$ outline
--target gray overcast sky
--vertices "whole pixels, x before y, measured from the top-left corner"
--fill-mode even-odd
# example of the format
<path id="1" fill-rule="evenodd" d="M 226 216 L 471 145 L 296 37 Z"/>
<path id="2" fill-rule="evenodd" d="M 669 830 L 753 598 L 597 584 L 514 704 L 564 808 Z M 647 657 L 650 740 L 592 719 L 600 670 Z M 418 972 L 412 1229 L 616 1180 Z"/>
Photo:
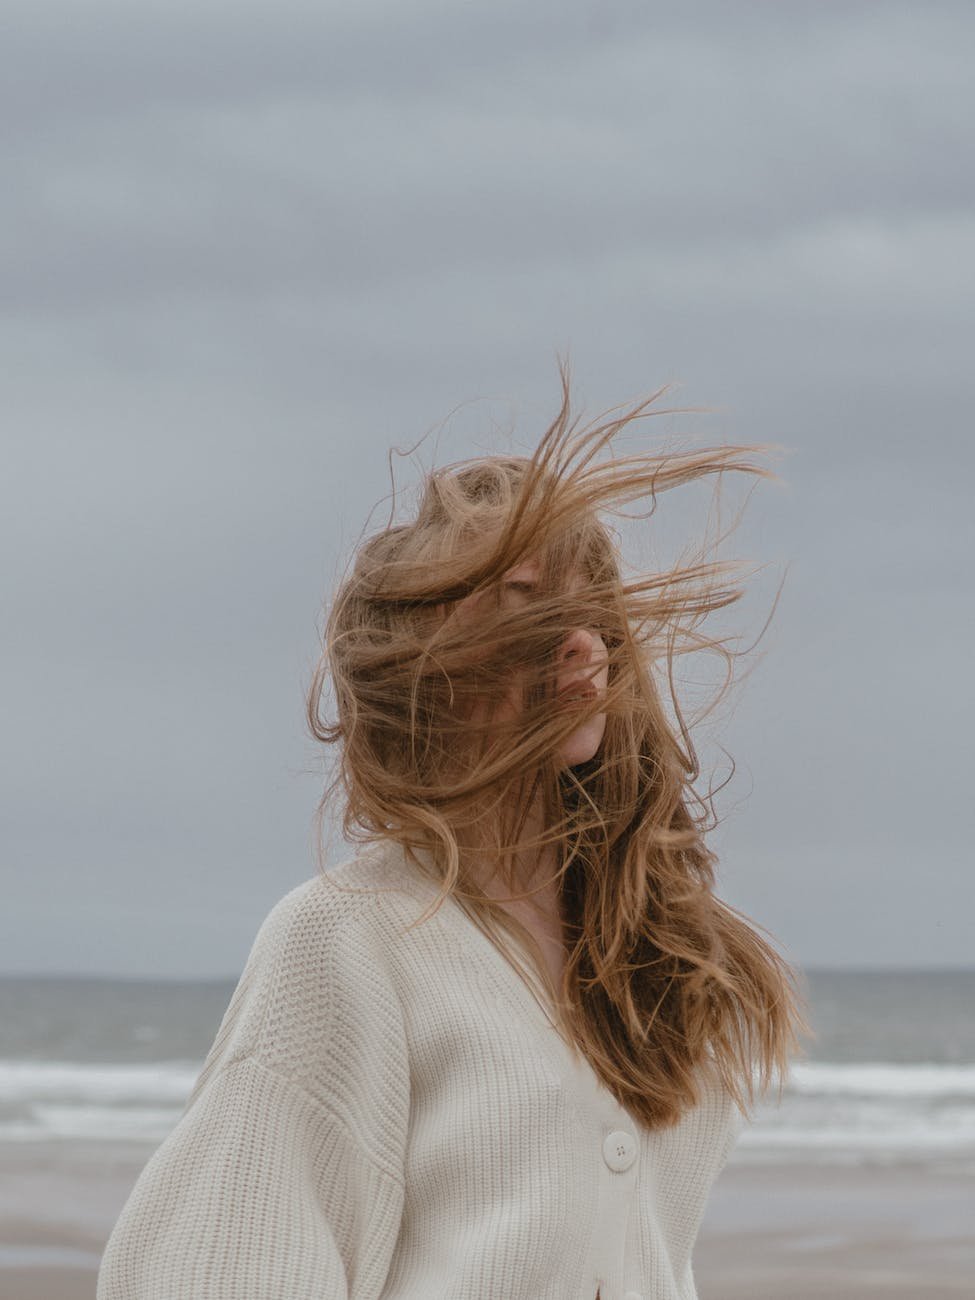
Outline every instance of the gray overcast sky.
<path id="1" fill-rule="evenodd" d="M 122 3 L 12 0 L 4 34 L 1 355 L 4 391 L 3 557 L 2 970 L 236 976 L 267 909 L 315 870 L 311 828 L 320 762 L 303 726 L 303 695 L 316 655 L 321 605 L 370 509 L 388 491 L 387 447 L 411 444 L 462 406 L 419 454 L 422 463 L 532 444 L 557 405 L 556 351 L 570 352 L 578 403 L 591 413 L 675 381 L 674 401 L 715 410 L 647 425 L 646 435 L 783 444 L 782 484 L 759 484 L 731 551 L 771 565 L 739 612 L 743 630 L 757 631 L 787 565 L 784 593 L 758 662 L 717 734 L 739 767 L 719 802 L 722 894 L 773 931 L 789 955 L 811 965 L 971 965 L 975 898 L 968 818 L 973 777 L 973 382 L 975 7 L 968 3 L 657 3 L 581 0 L 483 3 Z M 703 519 L 697 498 L 673 496 L 661 506 L 661 544 L 693 540 Z"/>

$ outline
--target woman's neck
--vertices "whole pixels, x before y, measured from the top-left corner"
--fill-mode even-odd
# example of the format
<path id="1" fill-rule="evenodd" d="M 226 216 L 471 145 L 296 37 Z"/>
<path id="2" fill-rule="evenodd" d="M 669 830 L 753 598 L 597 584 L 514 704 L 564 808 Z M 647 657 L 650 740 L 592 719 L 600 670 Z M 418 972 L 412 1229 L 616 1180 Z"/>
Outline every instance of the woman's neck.
<path id="1" fill-rule="evenodd" d="M 522 902 L 549 914 L 559 893 L 557 876 L 558 858 L 557 844 L 538 844 L 546 825 L 541 800 L 536 799 L 519 832 L 518 843 L 508 867 L 511 883 L 510 887 L 495 854 L 488 852 L 473 852 L 469 859 L 473 875 L 484 892 L 494 898 L 505 899 L 513 895 L 529 895 Z"/>

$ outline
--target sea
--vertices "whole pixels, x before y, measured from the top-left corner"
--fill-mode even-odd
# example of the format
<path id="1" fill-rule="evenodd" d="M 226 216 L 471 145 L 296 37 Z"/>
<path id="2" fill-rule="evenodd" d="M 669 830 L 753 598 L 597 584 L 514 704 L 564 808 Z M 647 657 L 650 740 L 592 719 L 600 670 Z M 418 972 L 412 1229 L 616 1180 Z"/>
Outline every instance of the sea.
<path id="1" fill-rule="evenodd" d="M 804 971 L 809 1020 L 816 1036 L 805 1044 L 806 1055 L 795 1062 L 780 1098 L 774 1092 L 758 1105 L 731 1158 L 732 1162 L 864 1165 L 913 1162 L 975 1166 L 975 969 L 943 971 Z M 110 1153 L 113 1144 L 144 1144 L 148 1154 L 176 1124 L 235 987 L 235 980 L 180 982 L 71 977 L 1 977 L 0 982 L 0 1154 L 19 1144 L 83 1144 Z"/>

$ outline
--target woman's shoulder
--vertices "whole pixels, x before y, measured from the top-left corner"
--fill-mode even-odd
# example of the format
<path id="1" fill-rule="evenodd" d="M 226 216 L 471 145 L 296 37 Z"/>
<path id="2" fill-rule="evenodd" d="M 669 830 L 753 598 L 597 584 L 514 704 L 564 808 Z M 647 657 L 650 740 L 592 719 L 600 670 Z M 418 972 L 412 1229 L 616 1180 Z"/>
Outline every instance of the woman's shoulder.
<path id="1" fill-rule="evenodd" d="M 294 998 L 305 1006 L 317 996 L 340 985 L 379 984 L 384 974 L 390 975 L 396 940 L 406 914 L 413 915 L 418 897 L 417 884 L 409 875 L 397 846 L 385 841 L 367 846 L 336 867 L 319 873 L 293 888 L 274 904 L 259 928 L 247 964 L 273 980 L 279 998 Z"/>
<path id="2" fill-rule="evenodd" d="M 395 946 L 413 895 L 409 879 L 401 879 L 395 854 L 384 845 L 367 848 L 329 872 L 317 874 L 285 893 L 263 919 L 190 1101 L 216 1072 L 247 1056 L 311 1091 L 317 1091 L 337 1060 L 364 1060 L 375 1050 L 384 1053 L 383 1069 L 394 1069 L 394 1056 L 406 1057 L 401 990 L 395 973 Z"/>
<path id="3" fill-rule="evenodd" d="M 380 841 L 364 847 L 338 865 L 309 878 L 279 898 L 261 922 L 252 950 L 252 957 L 261 949 L 274 949 L 284 956 L 307 958 L 328 946 L 365 943 L 375 934 L 383 950 L 388 950 L 388 927 L 416 909 L 413 905 L 425 896 L 425 885 L 408 866 L 401 849 L 393 841 Z"/>
<path id="4" fill-rule="evenodd" d="M 279 898 L 262 921 L 254 945 L 279 943 L 286 938 L 299 943 L 304 939 L 315 945 L 348 932 L 381 928 L 387 919 L 399 917 L 408 902 L 420 897 L 424 886 L 395 841 L 380 840 L 365 846 L 336 866 L 318 872 Z"/>

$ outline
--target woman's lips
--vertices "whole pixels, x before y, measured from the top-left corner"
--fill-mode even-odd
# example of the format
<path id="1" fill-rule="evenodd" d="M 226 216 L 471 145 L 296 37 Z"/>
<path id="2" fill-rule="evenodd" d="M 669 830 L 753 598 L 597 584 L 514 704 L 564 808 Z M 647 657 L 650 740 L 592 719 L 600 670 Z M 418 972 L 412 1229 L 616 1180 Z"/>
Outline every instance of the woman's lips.
<path id="1" fill-rule="evenodd" d="M 567 686 L 558 692 L 557 699 L 560 704 L 585 704 L 596 698 L 597 694 L 596 688 L 592 684 L 578 683 Z"/>

